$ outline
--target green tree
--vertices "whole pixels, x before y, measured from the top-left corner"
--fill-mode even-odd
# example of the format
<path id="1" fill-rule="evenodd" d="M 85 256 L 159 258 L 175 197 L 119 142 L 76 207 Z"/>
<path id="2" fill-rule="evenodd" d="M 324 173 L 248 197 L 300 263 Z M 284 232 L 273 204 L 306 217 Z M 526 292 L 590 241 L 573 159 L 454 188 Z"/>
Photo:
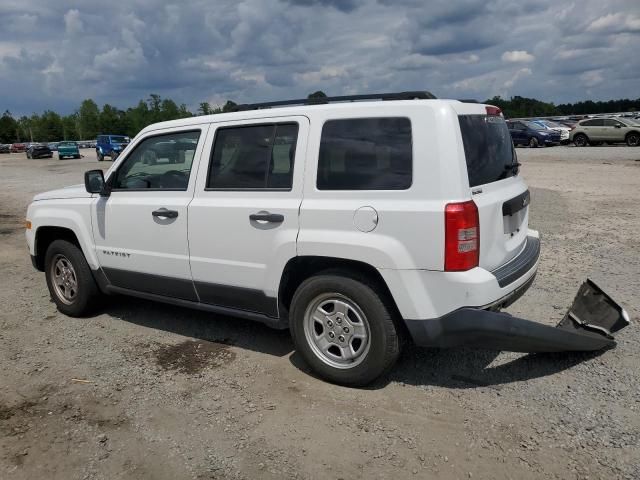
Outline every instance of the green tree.
<path id="1" fill-rule="evenodd" d="M 14 142 L 17 138 L 18 131 L 18 123 L 7 109 L 0 119 L 0 143 L 10 143 Z"/>
<path id="2" fill-rule="evenodd" d="M 78 133 L 80 137 L 79 140 L 93 139 L 98 135 L 99 131 L 100 111 L 96 103 L 91 99 L 85 99 L 82 103 L 78 111 L 78 120 L 76 127 Z"/>
<path id="3" fill-rule="evenodd" d="M 62 117 L 63 136 L 62 137 L 63 140 L 73 140 L 80 139 L 80 135 L 77 133 L 76 126 L 76 113 L 71 115 L 67 115 Z"/>
<path id="4" fill-rule="evenodd" d="M 108 104 L 105 104 L 102 109 L 99 122 L 100 128 L 100 133 L 125 134 L 126 126 L 124 121 L 123 123 L 123 112 Z"/>
<path id="5" fill-rule="evenodd" d="M 309 94 L 307 98 L 310 99 L 318 99 L 327 98 L 327 95 L 322 91 L 319 90 L 315 92 Z"/>
<path id="6" fill-rule="evenodd" d="M 226 100 L 228 101 L 223 105 L 222 110 L 223 113 L 232 112 L 236 110 L 237 104 L 234 102 L 230 100 Z"/>
<path id="7" fill-rule="evenodd" d="M 180 117 L 179 109 L 176 103 L 172 100 L 168 99 L 164 99 L 161 103 L 160 108 L 160 121 L 164 121 L 176 119 Z"/>
<path id="8" fill-rule="evenodd" d="M 46 142 L 62 140 L 64 131 L 62 120 L 58 114 L 47 109 L 38 119 L 38 134 L 37 141 Z"/>
<path id="9" fill-rule="evenodd" d="M 201 102 L 199 105 L 197 112 L 198 115 L 209 115 L 213 113 L 213 110 L 209 102 Z"/>

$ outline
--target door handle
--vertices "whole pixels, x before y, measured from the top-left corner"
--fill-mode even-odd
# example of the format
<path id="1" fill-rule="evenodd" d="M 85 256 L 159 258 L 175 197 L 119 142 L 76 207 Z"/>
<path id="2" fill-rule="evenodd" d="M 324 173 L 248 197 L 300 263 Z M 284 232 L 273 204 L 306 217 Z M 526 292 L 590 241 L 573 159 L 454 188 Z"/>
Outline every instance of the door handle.
<path id="1" fill-rule="evenodd" d="M 173 210 L 169 210 L 165 208 L 160 208 L 160 209 L 153 211 L 152 214 L 153 217 L 176 218 L 178 217 L 178 211 Z"/>
<path id="2" fill-rule="evenodd" d="M 251 221 L 263 221 L 271 223 L 282 223 L 284 220 L 284 216 L 280 214 L 275 214 L 265 211 L 260 211 L 260 212 L 252 214 L 251 213 L 249 217 Z"/>

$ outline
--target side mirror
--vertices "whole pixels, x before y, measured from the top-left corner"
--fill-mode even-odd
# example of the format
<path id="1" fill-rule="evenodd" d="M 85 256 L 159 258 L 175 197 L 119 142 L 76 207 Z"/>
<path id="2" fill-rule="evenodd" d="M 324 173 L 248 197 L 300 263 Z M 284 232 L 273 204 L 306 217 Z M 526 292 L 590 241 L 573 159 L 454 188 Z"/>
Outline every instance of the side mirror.
<path id="1" fill-rule="evenodd" d="M 88 193 L 96 193 L 104 196 L 108 196 L 109 194 L 105 183 L 103 171 L 98 169 L 85 172 L 85 187 Z"/>
<path id="2" fill-rule="evenodd" d="M 614 127 L 620 129 L 618 128 L 622 128 L 622 125 L 618 124 L 615 124 Z"/>

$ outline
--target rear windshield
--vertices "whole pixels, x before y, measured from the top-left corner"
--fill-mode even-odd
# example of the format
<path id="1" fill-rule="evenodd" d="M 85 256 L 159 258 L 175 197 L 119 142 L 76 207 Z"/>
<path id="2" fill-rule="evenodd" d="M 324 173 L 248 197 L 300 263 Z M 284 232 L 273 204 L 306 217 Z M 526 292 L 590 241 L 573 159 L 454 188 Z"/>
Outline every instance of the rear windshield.
<path id="1" fill-rule="evenodd" d="M 486 184 L 517 175 L 516 158 L 510 133 L 503 118 L 499 116 L 477 115 L 460 115 L 459 119 L 466 159 L 470 187 Z"/>
<path id="2" fill-rule="evenodd" d="M 129 139 L 128 137 L 120 136 L 111 136 L 111 142 L 116 143 L 129 143 Z"/>

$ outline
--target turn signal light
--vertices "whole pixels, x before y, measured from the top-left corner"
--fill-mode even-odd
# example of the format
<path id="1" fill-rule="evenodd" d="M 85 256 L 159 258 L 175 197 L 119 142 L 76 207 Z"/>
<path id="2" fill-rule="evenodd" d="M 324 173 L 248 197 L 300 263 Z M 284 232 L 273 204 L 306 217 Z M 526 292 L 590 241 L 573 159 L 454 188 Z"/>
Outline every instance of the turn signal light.
<path id="1" fill-rule="evenodd" d="M 28 230 L 32 228 L 32 226 L 31 221 L 27 220 L 26 219 L 24 223 L 25 229 L 27 229 Z"/>

